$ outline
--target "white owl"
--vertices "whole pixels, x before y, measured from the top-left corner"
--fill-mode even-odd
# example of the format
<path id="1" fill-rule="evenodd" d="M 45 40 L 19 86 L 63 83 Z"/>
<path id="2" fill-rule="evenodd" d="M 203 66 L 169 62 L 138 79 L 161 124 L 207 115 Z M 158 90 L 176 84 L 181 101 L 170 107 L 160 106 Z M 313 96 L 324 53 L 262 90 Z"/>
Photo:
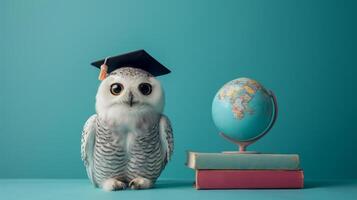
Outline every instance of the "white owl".
<path id="1" fill-rule="evenodd" d="M 107 191 L 120 190 L 129 187 L 133 189 L 143 189 L 152 187 L 170 158 L 173 152 L 173 135 L 169 119 L 162 114 L 164 106 L 164 92 L 159 81 L 151 74 L 141 69 L 129 67 L 122 67 L 110 73 L 108 77 L 103 80 L 100 85 L 96 97 L 96 114 L 90 117 L 85 124 L 82 135 L 81 153 L 87 172 L 89 178 L 96 187 L 100 187 Z"/>

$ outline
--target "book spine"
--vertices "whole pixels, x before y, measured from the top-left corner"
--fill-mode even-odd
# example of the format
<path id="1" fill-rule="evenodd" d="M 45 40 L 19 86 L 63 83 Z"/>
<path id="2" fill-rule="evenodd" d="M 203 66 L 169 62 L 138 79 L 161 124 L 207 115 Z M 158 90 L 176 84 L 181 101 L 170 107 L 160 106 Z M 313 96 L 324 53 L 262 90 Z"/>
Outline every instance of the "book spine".
<path id="1" fill-rule="evenodd" d="M 241 155 L 219 154 L 190 154 L 187 166 L 194 169 L 244 169 L 248 170 L 252 169 L 265 170 L 299 170 L 300 166 L 299 155 L 269 154 L 259 154 Z"/>
<path id="2" fill-rule="evenodd" d="M 255 189 L 292 188 L 303 188 L 304 184 L 304 176 L 302 170 L 291 171 L 277 170 L 196 170 L 196 189 Z"/>

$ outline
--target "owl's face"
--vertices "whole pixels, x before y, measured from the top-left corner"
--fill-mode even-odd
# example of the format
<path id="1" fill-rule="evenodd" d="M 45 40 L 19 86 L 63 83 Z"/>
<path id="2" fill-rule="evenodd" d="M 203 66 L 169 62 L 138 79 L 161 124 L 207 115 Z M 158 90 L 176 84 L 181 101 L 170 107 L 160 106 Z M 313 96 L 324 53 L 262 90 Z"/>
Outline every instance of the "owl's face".
<path id="1" fill-rule="evenodd" d="M 96 97 L 96 110 L 99 115 L 114 115 L 119 112 L 131 113 L 142 112 L 155 112 L 160 113 L 163 111 L 164 103 L 164 93 L 162 88 L 160 82 L 147 72 L 136 68 L 126 67 L 125 68 L 121 68 L 114 71 L 104 80 L 100 83 Z"/>

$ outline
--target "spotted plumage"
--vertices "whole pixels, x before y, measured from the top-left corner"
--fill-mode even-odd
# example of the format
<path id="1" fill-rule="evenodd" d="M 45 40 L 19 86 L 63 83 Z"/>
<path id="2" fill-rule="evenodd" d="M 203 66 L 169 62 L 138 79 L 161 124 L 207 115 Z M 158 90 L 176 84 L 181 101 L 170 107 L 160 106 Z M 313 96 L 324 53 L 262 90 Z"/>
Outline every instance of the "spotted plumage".
<path id="1" fill-rule="evenodd" d="M 96 101 L 96 107 L 97 113 L 88 119 L 84 127 L 82 135 L 82 147 L 81 145 L 82 159 L 86 167 L 88 176 L 94 185 L 110 191 L 122 189 L 129 187 L 136 189 L 151 188 L 170 159 L 173 151 L 173 137 L 171 125 L 167 117 L 162 114 L 164 103 L 164 95 L 160 84 L 153 76 L 149 76 L 147 72 L 133 68 L 122 68 L 115 71 L 102 82 L 98 90 Z M 116 83 L 120 83 L 123 87 L 119 93 L 119 90 L 111 91 L 111 86 Z M 139 86 L 144 83 L 150 85 L 150 90 L 145 90 Z"/>
<path id="2" fill-rule="evenodd" d="M 127 67 L 125 68 L 120 69 L 122 70 L 117 70 L 110 73 L 110 75 L 116 75 L 126 77 L 136 77 L 136 78 L 141 76 L 144 77 L 153 77 L 150 73 L 145 71 L 138 68 L 135 68 Z"/>

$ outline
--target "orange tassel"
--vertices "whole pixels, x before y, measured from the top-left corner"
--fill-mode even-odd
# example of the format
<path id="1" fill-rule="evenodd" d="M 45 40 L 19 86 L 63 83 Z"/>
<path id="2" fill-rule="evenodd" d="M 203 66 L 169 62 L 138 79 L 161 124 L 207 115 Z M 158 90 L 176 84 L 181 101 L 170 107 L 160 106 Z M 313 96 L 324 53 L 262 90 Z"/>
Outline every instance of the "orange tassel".
<path id="1" fill-rule="evenodd" d="M 98 79 L 102 81 L 103 80 L 107 77 L 107 73 L 108 67 L 106 64 L 102 64 L 100 68 L 100 71 Z"/>

